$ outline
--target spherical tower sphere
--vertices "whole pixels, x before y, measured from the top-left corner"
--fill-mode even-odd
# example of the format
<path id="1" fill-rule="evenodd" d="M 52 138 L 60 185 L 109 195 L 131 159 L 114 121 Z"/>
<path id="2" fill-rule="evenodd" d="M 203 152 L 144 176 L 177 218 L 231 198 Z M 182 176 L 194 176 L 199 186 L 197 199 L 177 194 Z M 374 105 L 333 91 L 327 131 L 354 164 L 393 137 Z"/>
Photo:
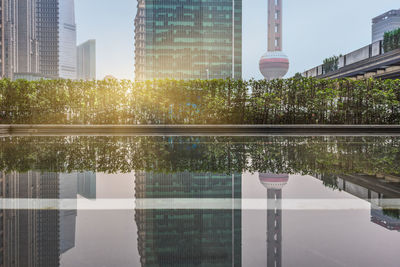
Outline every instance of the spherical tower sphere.
<path id="1" fill-rule="evenodd" d="M 265 78 L 265 79 L 270 80 L 274 79 L 283 78 L 287 73 L 289 69 L 289 60 L 288 58 L 283 52 L 279 51 L 270 51 L 266 53 L 261 57 L 259 64 L 260 71 Z"/>
<path id="2" fill-rule="evenodd" d="M 289 179 L 289 175 L 287 174 L 278 174 L 264 173 L 260 173 L 259 175 L 259 179 L 262 184 L 268 189 L 281 189 L 288 183 Z"/>

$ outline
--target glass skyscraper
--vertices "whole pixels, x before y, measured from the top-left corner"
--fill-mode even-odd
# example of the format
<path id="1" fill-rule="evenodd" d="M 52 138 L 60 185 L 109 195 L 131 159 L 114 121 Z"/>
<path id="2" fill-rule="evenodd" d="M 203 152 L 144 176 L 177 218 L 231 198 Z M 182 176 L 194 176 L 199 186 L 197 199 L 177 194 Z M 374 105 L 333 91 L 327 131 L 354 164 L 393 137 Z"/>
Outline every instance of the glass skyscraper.
<path id="1" fill-rule="evenodd" d="M 82 80 L 95 80 L 96 78 L 96 40 L 91 39 L 81 44 L 77 47 L 77 79 Z"/>
<path id="2" fill-rule="evenodd" d="M 0 2 L 0 76 L 12 79 L 17 79 L 21 78 L 32 80 L 43 78 L 57 78 L 76 79 L 76 28 L 75 19 L 74 0 L 8 0 Z"/>
<path id="3" fill-rule="evenodd" d="M 186 79 L 241 78 L 242 70 L 242 0 L 138 0 L 138 7 L 135 22 L 135 80 L 141 80 L 165 78 Z"/>

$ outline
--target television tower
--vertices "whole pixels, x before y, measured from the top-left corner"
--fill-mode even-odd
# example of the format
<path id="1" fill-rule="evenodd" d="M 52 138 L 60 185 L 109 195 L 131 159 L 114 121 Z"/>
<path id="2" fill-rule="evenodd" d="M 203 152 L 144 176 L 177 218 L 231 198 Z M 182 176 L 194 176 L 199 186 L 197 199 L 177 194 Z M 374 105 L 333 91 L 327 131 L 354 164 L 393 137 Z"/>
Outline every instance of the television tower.
<path id="1" fill-rule="evenodd" d="M 268 80 L 276 79 L 284 77 L 287 73 L 289 68 L 289 59 L 282 51 L 282 0 L 268 0 L 268 51 L 261 58 L 259 64 L 260 70 L 264 77 Z"/>

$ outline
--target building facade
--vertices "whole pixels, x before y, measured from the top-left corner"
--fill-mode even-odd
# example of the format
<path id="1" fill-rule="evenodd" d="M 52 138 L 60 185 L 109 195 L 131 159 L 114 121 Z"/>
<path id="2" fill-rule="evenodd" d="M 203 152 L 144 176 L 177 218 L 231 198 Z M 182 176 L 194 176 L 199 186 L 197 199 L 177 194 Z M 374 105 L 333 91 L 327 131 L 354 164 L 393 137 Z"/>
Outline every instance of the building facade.
<path id="1" fill-rule="evenodd" d="M 141 80 L 165 78 L 186 79 L 241 78 L 242 72 L 242 0 L 201 0 L 197 1 L 189 0 L 163 0 L 159 1 L 153 0 L 138 0 L 138 5 L 135 23 L 135 80 Z"/>
<path id="2" fill-rule="evenodd" d="M 5 0 L 1 2 L 1 64 L 1 72 L 0 76 L 12 79 L 24 78 L 29 79 L 34 79 L 38 77 L 47 78 L 61 78 L 76 79 L 76 29 L 74 12 L 74 0 Z"/>
<path id="3" fill-rule="evenodd" d="M 396 10 L 392 10 L 385 13 L 372 19 L 372 43 L 382 40 L 383 40 L 384 36 L 385 33 L 400 28 L 400 9 Z"/>
<path id="4" fill-rule="evenodd" d="M 76 61 L 77 59 L 76 52 L 77 54 L 76 46 L 77 48 L 76 33 L 75 10 L 74 0 L 58 0 L 59 9 L 58 12 L 59 17 L 58 32 L 58 56 L 59 60 L 58 71 L 58 77 L 66 79 L 77 79 L 77 65 Z"/>
<path id="5" fill-rule="evenodd" d="M 77 47 L 77 79 L 82 80 L 95 80 L 96 78 L 96 40 L 89 40 Z"/>
<path id="6" fill-rule="evenodd" d="M 58 12 L 59 8 L 58 4 L 58 0 L 38 0 L 37 5 L 37 28 L 39 45 L 40 61 L 40 72 L 44 75 L 56 78 L 59 74 L 58 68 L 59 64 L 59 51 L 58 47 L 59 41 L 59 35 L 58 31 L 59 19 Z"/>
<path id="7" fill-rule="evenodd" d="M 17 73 L 38 73 L 39 67 L 39 60 L 37 32 L 35 24 L 36 18 L 36 0 L 7 0 L 1 2 L 2 7 L 1 12 L 1 43 L 2 47 L 1 52 L 1 67 L 2 76 L 12 78 Z"/>

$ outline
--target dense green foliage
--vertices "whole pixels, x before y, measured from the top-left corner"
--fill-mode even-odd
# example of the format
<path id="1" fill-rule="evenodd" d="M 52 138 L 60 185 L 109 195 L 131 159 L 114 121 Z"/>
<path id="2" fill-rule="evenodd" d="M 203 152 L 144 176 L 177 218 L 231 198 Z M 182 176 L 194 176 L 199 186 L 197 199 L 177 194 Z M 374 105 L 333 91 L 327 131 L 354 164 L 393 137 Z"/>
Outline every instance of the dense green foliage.
<path id="1" fill-rule="evenodd" d="M 323 69 L 324 73 L 328 73 L 333 71 L 338 70 L 339 64 L 339 57 L 337 56 L 333 56 L 329 58 L 326 58 L 323 62 Z"/>
<path id="2" fill-rule="evenodd" d="M 400 219 L 400 210 L 398 209 L 383 209 L 383 214 L 384 214 L 391 217 L 396 219 Z"/>
<path id="3" fill-rule="evenodd" d="M 400 28 L 397 29 L 389 32 L 384 33 L 384 37 L 383 44 L 384 52 L 389 52 L 393 50 L 398 49 L 400 48 Z"/>
<path id="4" fill-rule="evenodd" d="M 84 171 L 93 171 L 113 173 L 122 172 L 127 173 L 135 170 L 161 172 L 167 173 L 188 171 L 195 172 L 230 173 L 254 172 L 302 174 L 345 174 L 362 173 L 371 175 L 384 174 L 391 174 L 400 175 L 400 138 L 382 137 L 145 137 L 6 137 L 0 138 L 0 170 L 24 172 L 32 170 L 59 172 Z"/>
<path id="5" fill-rule="evenodd" d="M 220 80 L 202 80 L 188 81 L 162 80 L 139 82 L 109 80 L 87 82 L 63 80 L 36 81 L 32 82 L 20 80 L 14 82 L 4 79 L 0 80 L 0 123 L 7 124 L 31 123 L 36 124 L 400 124 L 400 80 L 367 80 L 363 81 L 343 80 L 329 80 L 306 78 L 294 78 L 285 80 L 262 81 Z"/>

